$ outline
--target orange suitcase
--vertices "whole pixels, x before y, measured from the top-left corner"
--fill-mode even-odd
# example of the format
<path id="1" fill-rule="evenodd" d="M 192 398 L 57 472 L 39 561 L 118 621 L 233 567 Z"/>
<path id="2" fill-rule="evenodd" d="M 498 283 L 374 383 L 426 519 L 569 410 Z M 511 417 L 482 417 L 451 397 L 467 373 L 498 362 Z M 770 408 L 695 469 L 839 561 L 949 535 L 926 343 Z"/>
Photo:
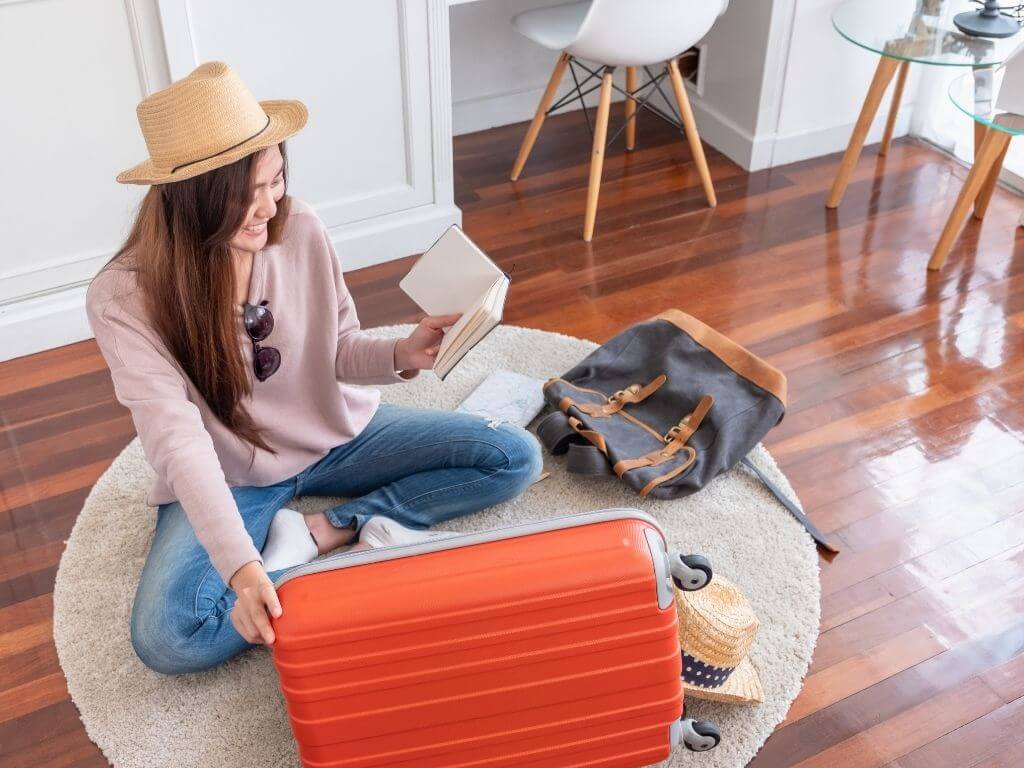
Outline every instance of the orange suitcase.
<path id="1" fill-rule="evenodd" d="M 637 768 L 663 761 L 680 742 L 692 749 L 708 749 L 719 742 L 713 725 L 681 719 L 683 704 L 674 587 L 700 588 L 712 577 L 706 559 L 667 553 L 664 536 L 654 519 L 636 510 L 605 510 L 408 545 L 345 553 L 290 569 L 275 582 L 284 612 L 274 623 L 273 658 L 304 768 L 569 768 L 573 766 Z"/>

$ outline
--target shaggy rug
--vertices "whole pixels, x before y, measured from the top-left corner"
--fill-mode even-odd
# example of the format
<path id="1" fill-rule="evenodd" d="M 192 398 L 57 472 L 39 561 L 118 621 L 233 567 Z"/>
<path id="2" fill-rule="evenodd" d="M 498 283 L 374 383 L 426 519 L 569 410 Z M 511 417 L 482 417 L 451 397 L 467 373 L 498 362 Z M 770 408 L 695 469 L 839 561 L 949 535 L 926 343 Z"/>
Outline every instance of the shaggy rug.
<path id="1" fill-rule="evenodd" d="M 60 564 L 54 592 L 54 635 L 62 669 L 88 734 L 117 768 L 150 768 L 154 766 L 241 768 L 295 768 L 298 760 L 269 653 L 263 648 L 252 649 L 211 672 L 170 678 L 149 670 L 135 657 L 129 641 L 129 617 L 135 588 L 147 553 L 156 515 L 143 501 L 152 474 L 137 439 L 126 448 L 92 490 L 76 522 Z M 763 682 L 765 702 L 755 706 L 737 706 L 687 699 L 689 716 L 718 721 L 724 738 L 716 750 L 698 755 L 680 750 L 664 765 L 718 768 L 745 766 L 784 716 L 800 688 L 815 644 L 819 619 L 818 555 L 808 535 L 756 480 L 742 470 L 723 475 L 695 496 L 670 501 L 644 500 L 612 478 L 578 478 L 566 474 L 559 459 L 545 457 L 550 476 L 513 501 L 439 527 L 467 531 L 601 508 L 635 506 L 658 518 L 672 546 L 708 555 L 716 572 L 727 576 L 745 592 L 762 624 L 750 656 Z M 593 342 L 518 327 L 499 327 L 442 382 L 426 371 L 411 383 L 381 388 L 385 401 L 406 405 L 454 408 L 490 370 L 506 368 L 544 379 L 565 371 L 596 346 Z M 783 489 L 792 490 L 766 450 L 759 445 L 750 457 Z M 298 506 L 305 512 L 325 508 L 337 501 L 304 498 Z M 409 325 L 374 330 L 381 335 L 407 334 Z"/>

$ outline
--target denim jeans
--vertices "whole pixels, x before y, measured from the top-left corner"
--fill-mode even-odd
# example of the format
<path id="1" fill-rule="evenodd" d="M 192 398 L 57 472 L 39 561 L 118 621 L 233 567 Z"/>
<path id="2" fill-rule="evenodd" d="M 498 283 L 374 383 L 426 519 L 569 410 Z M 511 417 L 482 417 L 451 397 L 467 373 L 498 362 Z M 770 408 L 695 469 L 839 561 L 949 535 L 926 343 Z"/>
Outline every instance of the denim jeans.
<path id="1" fill-rule="evenodd" d="M 327 517 L 335 527 L 347 527 L 355 520 L 359 528 L 370 516 L 384 515 L 412 528 L 420 528 L 477 511 L 518 495 L 538 477 L 542 464 L 537 440 L 523 429 L 506 423 L 492 429 L 481 417 L 444 411 L 422 410 L 382 404 L 364 430 L 351 441 L 336 448 L 297 475 L 272 486 L 231 488 L 245 526 L 257 548 L 262 550 L 273 515 L 295 496 L 341 496 L 351 499 L 327 511 Z M 229 621 L 235 595 L 212 566 L 179 502 L 159 506 L 154 537 L 135 597 L 131 619 L 131 638 L 136 654 L 150 668 L 170 675 L 211 668 L 250 647 Z M 284 571 L 270 572 L 271 580 Z"/>

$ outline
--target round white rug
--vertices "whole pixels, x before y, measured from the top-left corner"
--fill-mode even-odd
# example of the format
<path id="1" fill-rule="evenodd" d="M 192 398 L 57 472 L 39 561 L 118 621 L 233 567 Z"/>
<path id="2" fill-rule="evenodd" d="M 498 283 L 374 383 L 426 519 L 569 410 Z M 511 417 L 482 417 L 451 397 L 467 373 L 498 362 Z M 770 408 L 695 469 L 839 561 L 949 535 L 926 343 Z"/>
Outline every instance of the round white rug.
<path id="1" fill-rule="evenodd" d="M 233 768 L 295 768 L 298 760 L 269 653 L 263 648 L 252 649 L 211 672 L 171 678 L 148 670 L 134 655 L 128 635 L 131 604 L 155 523 L 155 511 L 143 502 L 152 472 L 136 439 L 124 450 L 91 491 L 76 522 L 60 564 L 54 591 L 54 635 L 59 659 L 88 734 L 117 768 L 148 768 L 157 765 Z M 577 478 L 564 473 L 561 459 L 545 458 L 551 475 L 515 500 L 439 527 L 466 531 L 608 507 L 635 506 L 657 517 L 673 546 L 708 555 L 716 572 L 725 575 L 745 592 L 762 624 L 750 656 L 762 679 L 766 701 L 758 706 L 737 706 L 687 699 L 688 716 L 718 721 L 724 738 L 715 751 L 698 755 L 679 750 L 666 765 L 717 768 L 745 766 L 782 719 L 799 690 L 815 645 L 819 620 L 818 560 L 812 541 L 757 481 L 741 470 L 722 476 L 696 495 L 672 501 L 644 500 L 613 478 Z M 452 408 L 491 370 L 505 368 L 543 379 L 564 372 L 596 346 L 593 342 L 540 331 L 500 326 L 442 382 L 426 371 L 409 384 L 381 388 L 385 401 L 412 406 Z M 759 445 L 751 457 L 782 489 L 793 491 L 767 451 Z M 303 512 L 326 508 L 337 501 L 306 498 L 299 505 Z M 408 333 L 410 326 L 394 326 L 373 331 L 387 336 Z"/>

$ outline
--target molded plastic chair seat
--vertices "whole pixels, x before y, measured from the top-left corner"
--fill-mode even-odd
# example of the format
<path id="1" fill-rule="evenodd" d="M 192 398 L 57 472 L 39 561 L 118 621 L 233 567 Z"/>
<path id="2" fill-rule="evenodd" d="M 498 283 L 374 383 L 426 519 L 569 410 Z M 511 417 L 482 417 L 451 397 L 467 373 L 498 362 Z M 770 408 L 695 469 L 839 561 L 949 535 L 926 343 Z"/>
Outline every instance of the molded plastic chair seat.
<path id="1" fill-rule="evenodd" d="M 577 37 L 582 24 L 591 6 L 591 0 L 530 10 L 519 14 L 512 19 L 513 23 L 522 35 L 543 47 L 556 51 L 564 51 Z"/>

